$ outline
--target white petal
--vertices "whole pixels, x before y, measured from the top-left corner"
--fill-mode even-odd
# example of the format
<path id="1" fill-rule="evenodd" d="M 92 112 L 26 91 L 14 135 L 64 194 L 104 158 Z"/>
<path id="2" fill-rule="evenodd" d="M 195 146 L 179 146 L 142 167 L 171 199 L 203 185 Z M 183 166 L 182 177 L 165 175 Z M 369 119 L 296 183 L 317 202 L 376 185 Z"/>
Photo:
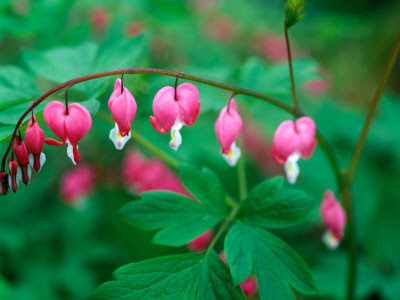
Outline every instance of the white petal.
<path id="1" fill-rule="evenodd" d="M 123 149 L 125 145 L 131 137 L 131 133 L 129 130 L 129 134 L 126 136 L 122 137 L 120 134 L 119 129 L 117 124 L 114 125 L 116 126 L 112 129 L 110 131 L 109 137 L 112 142 L 113 142 L 116 149 L 119 150 Z"/>
<path id="2" fill-rule="evenodd" d="M 241 151 L 239 147 L 237 146 L 235 142 L 231 145 L 231 146 L 230 150 L 228 154 L 222 154 L 224 158 L 230 166 L 235 166 L 241 155 Z"/>
<path id="3" fill-rule="evenodd" d="M 172 125 L 171 132 L 171 140 L 169 144 L 169 145 L 173 150 L 177 151 L 182 142 L 182 137 L 180 133 L 180 129 L 182 128 L 183 124 L 184 123 L 180 122 L 179 118 L 178 118 L 173 126 Z"/>
<path id="4" fill-rule="evenodd" d="M 42 151 L 40 154 L 40 159 L 39 157 L 40 161 L 40 167 L 39 172 L 43 166 L 44 165 L 46 161 L 46 157 L 44 153 Z"/>
<path id="5" fill-rule="evenodd" d="M 325 244 L 328 249 L 332 251 L 338 248 L 340 242 L 329 230 L 325 232 L 322 238 L 323 243 Z"/>
<path id="6" fill-rule="evenodd" d="M 29 163 L 32 168 L 33 168 L 34 164 L 34 158 L 32 153 L 30 153 L 29 156 Z"/>
<path id="7" fill-rule="evenodd" d="M 74 159 L 73 151 L 73 147 L 67 139 L 67 153 L 68 157 L 72 160 L 73 164 L 76 165 L 76 163 Z M 78 146 L 77 147 L 78 149 Z"/>
<path id="8" fill-rule="evenodd" d="M 297 179 L 300 173 L 300 169 L 297 163 L 297 162 L 300 158 L 300 156 L 298 152 L 294 152 L 294 153 L 290 155 L 284 165 L 284 168 L 288 182 L 292 184 L 296 183 Z"/>
<path id="9" fill-rule="evenodd" d="M 17 186 L 19 186 L 19 183 L 22 182 L 22 171 L 20 167 L 18 165 L 17 172 L 16 176 Z"/>

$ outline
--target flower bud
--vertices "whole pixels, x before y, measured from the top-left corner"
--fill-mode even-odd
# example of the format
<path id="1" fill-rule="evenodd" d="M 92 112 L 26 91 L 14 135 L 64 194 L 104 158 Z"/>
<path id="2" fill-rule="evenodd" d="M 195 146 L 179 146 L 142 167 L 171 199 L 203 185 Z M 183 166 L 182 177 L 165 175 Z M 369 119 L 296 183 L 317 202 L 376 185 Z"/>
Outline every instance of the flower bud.
<path id="1" fill-rule="evenodd" d="M 135 117 L 137 109 L 137 105 L 135 99 L 126 87 L 122 86 L 122 82 L 120 78 L 118 78 L 115 83 L 113 92 L 108 102 L 108 106 L 113 118 L 116 123 L 115 128 L 111 130 L 109 136 L 118 150 L 122 149 L 131 136 L 131 124 Z"/>
<path id="2" fill-rule="evenodd" d="M 46 159 L 45 155 L 42 152 L 44 141 L 44 133 L 36 119 L 34 115 L 32 115 L 31 119 L 28 124 L 25 134 L 25 141 L 31 152 L 29 159 L 30 164 L 33 169 L 37 172 L 41 169 Z"/>
<path id="3" fill-rule="evenodd" d="M 239 158 L 241 154 L 240 149 L 236 146 L 235 142 L 242 128 L 242 120 L 237 110 L 236 104 L 234 99 L 232 98 L 227 105 L 221 111 L 215 124 L 215 129 L 218 141 L 221 146 L 223 156 L 227 161 L 229 165 L 234 166 Z"/>
<path id="4" fill-rule="evenodd" d="M 10 157 L 8 158 L 9 174 L 9 185 L 11 188 L 13 192 L 15 192 L 17 191 L 19 178 L 20 177 L 18 173 L 18 166 L 17 161 Z"/>
<path id="5" fill-rule="evenodd" d="M 68 143 L 67 153 L 74 164 L 78 164 L 80 161 L 80 154 L 78 150 L 78 142 L 87 134 L 91 127 L 92 121 L 89 111 L 83 106 L 77 103 L 70 104 L 68 108 L 68 114 L 64 105 L 64 104 L 58 101 L 52 101 L 45 107 L 43 115 L 45 121 L 48 126 L 63 142 L 48 138 L 45 139 L 45 143 L 50 145 L 59 146 Z"/>
<path id="6" fill-rule="evenodd" d="M 18 164 L 21 169 L 22 175 L 22 181 L 25 185 L 29 183 L 30 174 L 29 163 L 29 151 L 25 143 L 21 139 L 18 135 L 15 139 L 14 144 L 14 151 Z"/>
<path id="7" fill-rule="evenodd" d="M 346 213 L 342 207 L 340 203 L 335 197 L 331 190 L 328 190 L 324 193 L 322 202 L 320 208 L 320 215 L 323 222 L 327 229 L 327 231 L 324 235 L 323 240 L 327 247 L 332 250 L 338 247 L 339 243 L 343 238 L 344 229 L 346 224 Z"/>
<path id="8" fill-rule="evenodd" d="M 0 193 L 1 195 L 5 195 L 7 194 L 9 185 L 8 180 L 8 174 L 5 172 L 0 172 L 0 180 L 1 188 Z"/>

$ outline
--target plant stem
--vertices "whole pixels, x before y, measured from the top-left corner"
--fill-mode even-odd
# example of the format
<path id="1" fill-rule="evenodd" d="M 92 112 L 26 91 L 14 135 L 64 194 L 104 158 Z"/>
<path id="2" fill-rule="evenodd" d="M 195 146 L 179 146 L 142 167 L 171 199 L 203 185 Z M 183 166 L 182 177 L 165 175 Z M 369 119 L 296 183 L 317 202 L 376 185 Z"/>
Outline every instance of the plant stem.
<path id="1" fill-rule="evenodd" d="M 355 236 L 354 213 L 353 205 L 352 196 L 351 190 L 349 185 L 342 185 L 341 191 L 341 195 L 347 214 L 347 232 L 346 232 L 348 243 L 349 241 L 348 250 L 348 268 L 347 275 L 346 300 L 352 300 L 354 295 L 355 285 L 357 260 L 356 241 Z"/>
<path id="2" fill-rule="evenodd" d="M 213 248 L 221 236 L 228 227 L 229 223 L 234 219 L 239 211 L 240 205 L 241 204 L 236 204 L 233 208 L 230 214 L 222 224 L 220 228 L 212 240 L 208 248 L 207 253 L 208 254 Z"/>
<path id="3" fill-rule="evenodd" d="M 400 34 L 399 34 L 386 65 L 382 76 L 371 105 L 369 109 L 367 117 L 365 121 L 355 149 L 348 169 L 347 177 L 347 181 L 351 183 L 353 180 L 359 159 L 364 145 L 376 111 L 382 95 L 386 84 L 400 49 Z"/>
<path id="4" fill-rule="evenodd" d="M 132 139 L 142 146 L 144 148 L 159 158 L 170 167 L 176 170 L 179 166 L 179 162 L 171 156 L 161 149 L 152 143 L 147 139 L 138 133 L 133 131 L 131 131 L 131 135 Z M 114 120 L 108 115 L 101 111 L 98 111 L 97 116 L 112 125 L 114 124 Z"/>
<path id="5" fill-rule="evenodd" d="M 74 85 L 83 82 L 103 77 L 114 76 L 125 74 L 155 74 L 173 77 L 180 77 L 180 78 L 197 82 L 207 85 L 233 92 L 233 93 L 245 95 L 259 99 L 269 103 L 297 117 L 304 116 L 304 114 L 298 107 L 294 107 L 267 95 L 253 90 L 233 85 L 215 81 L 189 74 L 182 73 L 178 71 L 173 71 L 160 69 L 144 68 L 130 68 L 128 69 L 121 69 L 110 71 L 101 72 L 75 78 L 61 84 L 48 91 L 32 102 L 31 106 L 24 112 L 18 121 L 13 132 L 10 142 L 2 158 L 1 170 L 4 170 L 6 158 L 11 149 L 12 143 L 15 138 L 17 132 L 26 116 L 38 105 L 44 100 L 53 94 L 71 85 Z"/>
<path id="6" fill-rule="evenodd" d="M 285 21 L 284 29 L 286 45 L 288 60 L 290 74 L 291 88 L 292 96 L 294 104 L 295 107 L 299 107 L 296 91 L 295 83 L 294 78 L 294 74 L 293 70 L 292 61 L 291 51 L 288 33 L 288 29 Z"/>
<path id="7" fill-rule="evenodd" d="M 239 158 L 237 170 L 238 171 L 238 175 L 239 191 L 240 201 L 242 201 L 246 198 L 247 192 L 246 172 L 245 167 L 245 163 L 244 150 L 242 138 L 241 138 L 239 139 L 238 139 L 240 150 L 241 148 L 241 157 Z"/>

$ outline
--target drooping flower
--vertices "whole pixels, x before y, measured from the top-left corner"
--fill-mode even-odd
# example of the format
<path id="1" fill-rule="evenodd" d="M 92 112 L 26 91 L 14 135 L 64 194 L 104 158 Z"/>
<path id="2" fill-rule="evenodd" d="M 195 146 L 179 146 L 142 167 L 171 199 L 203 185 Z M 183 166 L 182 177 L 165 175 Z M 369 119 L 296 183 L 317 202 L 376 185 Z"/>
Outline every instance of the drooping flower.
<path id="1" fill-rule="evenodd" d="M 90 20 L 93 27 L 96 31 L 101 31 L 105 29 L 108 25 L 110 21 L 110 15 L 108 11 L 105 8 L 101 7 L 95 7 L 97 8 L 93 8 L 90 12 Z"/>
<path id="2" fill-rule="evenodd" d="M 324 193 L 322 202 L 320 208 L 320 215 L 322 220 L 324 224 L 327 229 L 323 237 L 323 241 L 327 247 L 331 250 L 333 250 L 337 248 L 344 235 L 344 227 L 345 229 L 347 219 L 345 211 L 331 190 L 328 190 Z"/>
<path id="3" fill-rule="evenodd" d="M 90 193 L 94 186 L 95 174 L 93 168 L 89 165 L 83 164 L 75 168 L 66 172 L 63 176 L 60 183 L 60 191 L 61 197 L 64 203 L 78 209 L 82 209 L 86 206 L 87 195 Z"/>
<path id="4" fill-rule="evenodd" d="M 311 156 L 315 148 L 317 142 L 315 137 L 316 133 L 316 129 L 314 121 L 308 117 L 301 117 L 295 122 L 288 120 L 281 123 L 275 132 L 273 140 L 273 145 L 271 148 L 271 152 L 274 159 L 277 163 L 283 165 L 289 182 L 291 183 L 295 183 L 300 172 L 297 162 L 300 158 L 307 159 Z"/>
<path id="5" fill-rule="evenodd" d="M 131 124 L 136 114 L 137 109 L 137 105 L 135 99 L 126 87 L 124 87 L 122 82 L 120 78 L 115 81 L 114 90 L 109 99 L 108 104 L 109 109 L 115 122 L 115 127 L 110 132 L 109 138 L 112 140 L 117 150 L 121 150 L 124 146 L 131 136 Z"/>
<path id="6" fill-rule="evenodd" d="M 240 284 L 241 287 L 247 298 L 249 298 L 255 294 L 258 290 L 258 286 L 256 278 L 254 275 L 250 275 L 245 281 Z M 226 259 L 225 252 L 223 251 L 221 251 L 220 256 L 221 260 L 225 263 L 226 263 Z M 229 266 L 228 266 L 229 268 L 231 267 Z"/>
<path id="7" fill-rule="evenodd" d="M 52 101 L 46 105 L 43 115 L 46 123 L 51 130 L 62 140 L 61 142 L 50 138 L 45 139 L 46 144 L 57 146 L 61 146 L 66 143 L 68 144 L 67 153 L 74 164 L 78 164 L 81 159 L 78 149 L 78 142 L 87 134 L 91 127 L 92 121 L 89 111 L 83 106 L 77 103 L 70 104 L 68 108 L 68 113 L 63 103 L 56 101 Z"/>
<path id="8" fill-rule="evenodd" d="M 18 186 L 21 176 L 21 174 L 18 168 L 18 166 L 17 161 L 9 157 L 8 160 L 9 174 L 8 178 L 9 182 L 9 185 L 14 193 L 15 191 L 16 193 Z"/>
<path id="9" fill-rule="evenodd" d="M 206 250 L 210 243 L 211 242 L 214 231 L 213 229 L 210 229 L 198 237 L 187 243 L 187 246 L 191 251 L 196 252 L 202 252 Z"/>
<path id="10" fill-rule="evenodd" d="M 29 166 L 29 151 L 26 145 L 20 136 L 16 136 L 15 140 L 14 141 L 14 151 L 22 176 L 21 180 L 26 186 L 29 182 L 29 181 L 31 174 L 31 170 Z"/>
<path id="11" fill-rule="evenodd" d="M 0 172 L 0 181 L 1 187 L 0 194 L 3 195 L 7 194 L 8 190 L 9 184 L 8 174 L 5 172 Z"/>
<path id="12" fill-rule="evenodd" d="M 192 126 L 195 122 L 200 110 L 199 94 L 197 89 L 192 83 L 183 83 L 178 86 L 175 94 L 175 90 L 173 87 L 167 86 L 158 91 L 153 102 L 153 109 L 154 117 L 150 115 L 150 121 L 153 127 L 160 133 L 168 133 L 171 129 L 171 136 L 170 147 L 175 150 L 178 149 L 182 141 L 180 130 L 183 125 Z"/>
<path id="13" fill-rule="evenodd" d="M 42 150 L 44 142 L 44 132 L 40 127 L 38 122 L 36 122 L 36 118 L 33 114 L 28 124 L 25 134 L 25 141 L 31 152 L 29 156 L 29 162 L 32 168 L 38 173 L 46 160 L 46 157 Z"/>
<path id="14" fill-rule="evenodd" d="M 234 166 L 237 162 L 240 157 L 241 153 L 240 149 L 235 142 L 242 128 L 242 120 L 237 110 L 236 104 L 233 98 L 229 100 L 229 104 L 222 109 L 215 124 L 215 130 L 218 141 L 221 146 L 221 151 L 224 158 L 225 158 L 229 165 Z"/>

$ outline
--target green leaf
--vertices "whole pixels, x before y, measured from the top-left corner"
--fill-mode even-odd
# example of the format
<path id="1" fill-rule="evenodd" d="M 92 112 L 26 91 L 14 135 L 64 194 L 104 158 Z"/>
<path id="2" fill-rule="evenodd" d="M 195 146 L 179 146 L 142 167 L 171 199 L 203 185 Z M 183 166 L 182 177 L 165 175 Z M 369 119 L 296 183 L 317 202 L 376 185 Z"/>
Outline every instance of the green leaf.
<path id="1" fill-rule="evenodd" d="M 229 214 L 229 209 L 231 208 L 227 205 L 226 198 L 227 196 L 220 180 L 211 170 L 207 168 L 203 168 L 201 171 L 193 165 L 184 164 L 179 167 L 178 173 L 184 185 L 189 192 L 199 201 L 208 207 L 214 212 L 218 213 L 222 213 Z"/>
<path id="2" fill-rule="evenodd" d="M 306 14 L 302 14 L 303 9 L 304 11 L 305 4 L 305 0 L 287 0 L 287 2 L 285 8 L 285 25 L 289 28 L 294 25 L 302 19 L 305 15 Z"/>
<path id="3" fill-rule="evenodd" d="M 258 281 L 259 291 L 261 299 L 295 299 L 291 286 L 303 293 L 312 294 L 316 292 L 315 284 L 310 271 L 305 263 L 301 258 L 294 250 L 281 240 L 269 232 L 263 229 L 246 225 L 237 222 L 230 230 L 225 240 L 225 251 L 227 262 L 231 267 L 231 272 L 235 286 L 239 284 L 248 278 L 253 267 Z"/>
<path id="4" fill-rule="evenodd" d="M 2 109 L 18 104 L 32 100 L 40 95 L 39 91 L 33 83 L 33 78 L 27 73 L 23 70 L 17 67 L 13 66 L 2 66 L 0 69 L 0 92 L 1 96 L 0 105 L 0 109 Z"/>
<path id="5" fill-rule="evenodd" d="M 122 208 L 121 213 L 129 219 L 133 226 L 137 227 L 144 230 L 154 230 L 161 229 L 155 236 L 153 240 L 154 243 L 172 246 L 181 246 L 192 240 L 213 227 L 225 217 L 223 214 L 217 214 L 209 211 L 207 206 L 181 195 L 169 192 L 147 192 L 140 195 L 141 201 L 134 201 L 129 203 Z"/>
<path id="6" fill-rule="evenodd" d="M 198 254 L 194 253 L 156 258 L 126 265 L 117 270 L 114 274 L 115 281 L 107 282 L 98 287 L 90 298 L 94 300 L 109 299 L 121 299 L 162 300 L 178 299 L 183 300 L 236 300 L 245 299 L 243 292 L 238 288 L 234 288 L 228 269 L 216 253 L 213 251 L 207 255 Z"/>
<path id="7" fill-rule="evenodd" d="M 284 179 L 281 177 L 274 178 L 265 180 L 250 191 L 248 195 L 241 205 L 237 218 L 246 223 L 251 225 L 269 228 L 278 228 L 291 226 L 303 220 L 311 211 L 315 205 L 315 201 L 303 192 L 295 189 L 283 189 Z"/>
<path id="8" fill-rule="evenodd" d="M 86 107 L 92 116 L 93 117 L 96 115 L 100 108 L 100 102 L 96 99 L 89 99 L 82 102 L 80 102 L 80 104 Z"/>

